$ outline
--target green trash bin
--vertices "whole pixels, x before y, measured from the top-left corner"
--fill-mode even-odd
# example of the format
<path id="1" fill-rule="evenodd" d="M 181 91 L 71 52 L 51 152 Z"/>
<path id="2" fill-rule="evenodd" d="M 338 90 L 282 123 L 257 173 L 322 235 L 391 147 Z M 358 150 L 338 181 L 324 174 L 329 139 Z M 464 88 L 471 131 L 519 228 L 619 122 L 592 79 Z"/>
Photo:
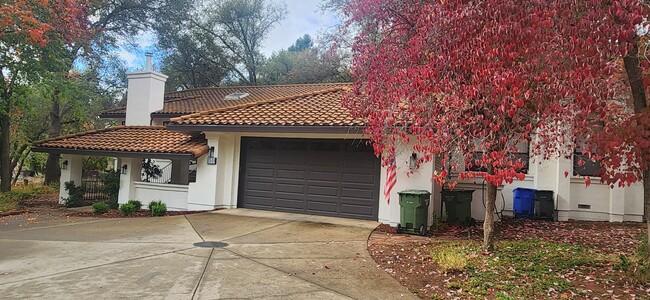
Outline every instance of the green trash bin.
<path id="1" fill-rule="evenodd" d="M 472 225 L 474 221 L 471 216 L 471 207 L 472 197 L 474 190 L 458 190 L 454 191 L 448 190 L 442 190 L 442 201 L 445 206 L 445 211 L 447 216 L 446 221 L 449 223 L 453 223 L 461 225 Z"/>
<path id="2" fill-rule="evenodd" d="M 427 231 L 428 215 L 428 209 L 430 201 L 430 192 L 423 190 L 406 190 L 398 193 L 399 194 L 400 212 L 400 223 L 397 227 L 397 231 L 400 233 L 409 233 L 425 235 Z"/>

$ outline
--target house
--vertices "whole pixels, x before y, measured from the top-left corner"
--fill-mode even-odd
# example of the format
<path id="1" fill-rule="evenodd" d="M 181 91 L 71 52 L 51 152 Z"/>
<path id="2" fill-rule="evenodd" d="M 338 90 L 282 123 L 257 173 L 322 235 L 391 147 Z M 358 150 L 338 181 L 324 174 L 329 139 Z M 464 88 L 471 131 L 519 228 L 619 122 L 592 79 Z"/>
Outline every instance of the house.
<path id="1" fill-rule="evenodd" d="M 421 165 L 417 170 L 410 170 L 412 153 L 408 146 L 396 155 L 397 183 L 392 190 L 390 204 L 383 197 L 387 169 L 374 154 L 367 137 L 363 133 L 364 121 L 353 118 L 341 104 L 341 97 L 350 86 L 346 84 L 327 84 L 204 88 L 164 93 L 166 76 L 152 70 L 149 56 L 146 71 L 128 74 L 127 107 L 103 112 L 100 117 L 113 119 L 123 126 L 58 137 L 36 143 L 33 151 L 60 153 L 65 166 L 61 173 L 61 183 L 69 181 L 81 182 L 82 155 L 117 157 L 117 167 L 121 170 L 119 203 L 134 199 L 146 202 L 162 199 L 171 210 L 210 210 L 218 208 L 247 208 L 374 220 L 395 226 L 399 222 L 400 210 L 397 192 L 406 189 L 424 189 L 432 192 L 431 219 L 434 211 L 440 211 L 440 187 L 431 182 L 434 166 L 432 162 Z M 534 163 L 529 156 L 530 165 L 525 179 L 500 188 L 496 209 L 512 214 L 513 188 L 528 187 L 553 191 L 556 198 L 559 220 L 641 221 L 643 213 L 642 189 L 639 184 L 628 188 L 614 188 L 596 183 L 587 188 L 580 176 L 564 176 L 565 170 L 573 170 L 573 161 L 564 159 Z M 169 180 L 161 183 L 142 181 L 141 164 L 146 157 L 171 166 Z M 485 186 L 480 179 L 461 182 L 456 188 L 477 190 L 473 193 L 472 217 L 483 220 Z M 62 183 L 60 197 L 68 197 Z"/>

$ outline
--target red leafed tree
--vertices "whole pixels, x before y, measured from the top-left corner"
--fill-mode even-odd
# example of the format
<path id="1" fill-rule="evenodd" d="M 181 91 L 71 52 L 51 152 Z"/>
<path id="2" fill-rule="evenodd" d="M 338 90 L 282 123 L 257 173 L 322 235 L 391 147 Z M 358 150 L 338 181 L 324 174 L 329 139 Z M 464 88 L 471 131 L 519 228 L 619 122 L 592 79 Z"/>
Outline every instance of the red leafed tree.
<path id="1" fill-rule="evenodd" d="M 378 154 L 394 151 L 398 144 L 406 142 L 414 144 L 413 150 L 424 153 L 420 162 L 431 160 L 434 155 L 441 157 L 445 168 L 436 172 L 434 180 L 453 188 L 457 180 L 478 177 L 484 178 L 488 184 L 484 230 L 484 249 L 493 249 L 495 203 L 498 186 L 522 178 L 524 162 L 517 158 L 518 145 L 530 143 L 531 155 L 541 158 L 571 155 L 578 139 L 591 141 L 590 137 L 626 114 L 624 107 L 629 90 L 624 74 L 622 59 L 631 53 L 638 38 L 637 28 L 649 10 L 640 0 L 582 0 L 489 0 L 479 1 L 443 0 L 350 0 L 344 9 L 348 24 L 354 26 L 356 35 L 353 48 L 353 74 L 357 80 L 353 94 L 343 102 L 355 116 L 368 119 L 366 133 L 371 136 Z M 451 178 L 448 170 L 457 171 Z"/>
<path id="2" fill-rule="evenodd" d="M 0 191 L 8 191 L 11 187 L 12 169 L 10 157 L 10 137 L 11 119 L 9 114 L 12 110 L 12 96 L 16 86 L 37 78 L 43 64 L 48 64 L 47 60 L 40 57 L 40 50 L 53 40 L 58 42 L 71 43 L 87 37 L 90 33 L 88 26 L 87 3 L 83 0 L 5 0 L 0 5 Z"/>

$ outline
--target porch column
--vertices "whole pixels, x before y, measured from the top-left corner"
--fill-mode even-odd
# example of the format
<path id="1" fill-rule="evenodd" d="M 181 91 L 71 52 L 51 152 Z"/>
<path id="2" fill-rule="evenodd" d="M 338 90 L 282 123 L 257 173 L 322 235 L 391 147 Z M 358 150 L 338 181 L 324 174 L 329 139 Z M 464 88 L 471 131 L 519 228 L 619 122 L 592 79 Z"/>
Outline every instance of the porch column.
<path id="1" fill-rule="evenodd" d="M 140 181 L 141 179 L 142 159 L 138 158 L 120 158 L 120 164 L 118 167 L 118 171 L 121 173 L 120 178 L 120 186 L 118 198 L 118 203 L 122 204 L 127 202 L 135 197 L 135 187 L 134 182 Z"/>
<path id="2" fill-rule="evenodd" d="M 60 160 L 61 168 L 60 184 L 59 199 L 59 203 L 62 204 L 64 203 L 64 198 L 68 198 L 69 194 L 65 187 L 65 183 L 71 181 L 78 186 L 82 184 L 82 155 L 63 154 Z"/>
<path id="3" fill-rule="evenodd" d="M 217 164 L 208 164 L 208 155 L 203 155 L 197 159 L 196 172 L 196 182 L 189 184 L 188 195 L 188 211 L 203 210 L 214 210 L 217 206 L 216 201 L 218 190 L 218 165 L 224 163 L 224 158 L 217 155 L 220 144 L 220 137 L 207 134 L 206 135 L 209 147 L 213 147 L 217 160 Z"/>
<path id="4" fill-rule="evenodd" d="M 185 185 L 189 184 L 189 159 L 179 159 L 177 160 L 172 160 L 171 181 L 172 184 L 176 184 Z"/>

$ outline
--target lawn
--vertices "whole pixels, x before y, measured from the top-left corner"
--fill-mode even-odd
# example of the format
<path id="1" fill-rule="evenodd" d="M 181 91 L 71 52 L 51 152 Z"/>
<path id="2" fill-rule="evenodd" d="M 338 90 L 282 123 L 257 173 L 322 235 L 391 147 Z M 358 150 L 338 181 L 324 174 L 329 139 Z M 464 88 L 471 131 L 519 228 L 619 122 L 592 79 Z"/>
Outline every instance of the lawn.
<path id="1" fill-rule="evenodd" d="M 52 194 L 59 192 L 55 187 L 45 186 L 28 186 L 24 187 L 14 187 L 11 192 L 0 193 L 0 213 L 5 213 L 13 211 L 17 211 L 26 206 L 30 206 L 30 203 L 35 201 L 41 196 L 52 198 Z"/>
<path id="2" fill-rule="evenodd" d="M 650 299 L 650 283 L 638 280 L 642 277 L 635 267 L 636 253 L 641 243 L 640 236 L 645 232 L 643 224 L 616 224 L 600 222 L 556 222 L 509 220 L 498 226 L 499 230 L 497 250 L 492 253 L 482 253 L 480 249 L 481 230 L 479 225 L 470 228 L 448 227 L 427 237 L 397 235 L 390 228 L 381 227 L 372 234 L 368 248 L 378 265 L 423 299 L 613 299 Z M 621 254 L 631 261 L 621 260 Z"/>

